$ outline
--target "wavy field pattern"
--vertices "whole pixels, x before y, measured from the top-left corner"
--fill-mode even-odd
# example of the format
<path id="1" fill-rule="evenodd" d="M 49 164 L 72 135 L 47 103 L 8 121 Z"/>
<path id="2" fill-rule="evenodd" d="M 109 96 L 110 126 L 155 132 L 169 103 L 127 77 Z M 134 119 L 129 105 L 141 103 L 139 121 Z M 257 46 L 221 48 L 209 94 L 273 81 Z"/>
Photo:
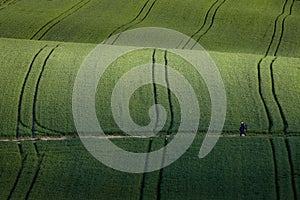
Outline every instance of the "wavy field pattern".
<path id="1" fill-rule="evenodd" d="M 197 199 L 300 199 L 300 120 L 300 0 L 295 0 L 241 0 L 237 1 L 231 0 L 134 0 L 130 1 L 118 0 L 0 0 L 0 195 L 0 199 Z M 213 104 L 205 80 L 190 62 L 177 54 L 171 49 L 154 46 L 141 48 L 121 55 L 110 64 L 103 73 L 95 89 L 95 117 L 108 138 L 95 137 L 95 142 L 108 141 L 125 150 L 135 153 L 144 153 L 140 163 L 145 172 L 152 167 L 153 153 L 164 147 L 156 164 L 162 168 L 148 173 L 125 173 L 111 168 L 94 158 L 79 139 L 73 116 L 72 98 L 75 80 L 83 62 L 97 45 L 101 45 L 104 56 L 112 56 L 131 42 L 121 45 L 123 32 L 144 27 L 158 27 L 178 31 L 190 37 L 173 45 L 177 51 L 192 55 L 203 52 L 193 48 L 200 43 L 217 66 L 226 90 L 226 117 L 221 136 L 211 152 L 206 157 L 199 159 L 199 150 L 202 146 L 212 117 L 216 111 L 211 108 Z M 153 120 L 152 132 L 159 132 L 153 137 L 130 137 L 137 132 L 126 133 L 115 119 L 112 103 L 114 89 L 120 79 L 129 71 L 147 63 L 150 67 L 142 73 L 150 82 L 134 91 L 129 101 L 130 118 L 139 126 L 146 126 Z M 183 155 L 173 163 L 164 168 L 172 151 L 170 144 L 175 140 L 183 118 L 181 100 L 172 89 L 182 83 L 174 81 L 173 69 L 183 76 L 193 89 L 196 98 L 184 91 L 179 94 L 187 98 L 198 100 L 200 113 L 199 125 L 194 141 Z M 118 100 L 126 102 L 126 90 L 134 80 L 124 79 Z M 239 137 L 240 121 L 245 121 L 248 126 L 246 137 Z M 119 152 L 107 150 L 102 156 L 114 160 Z M 183 137 L 187 137 L 194 122 L 190 120 L 186 129 L 182 130 Z M 157 40 L 151 32 L 145 40 Z M 155 104 L 153 116 L 149 116 L 148 110 Z M 160 127 L 160 120 L 166 114 L 166 123 Z M 143 77 L 136 76 L 137 82 L 144 82 Z M 164 39 L 166 43 L 174 40 L 171 36 Z M 198 111 L 190 109 L 189 116 Z M 96 67 L 103 67 L 99 59 Z M 150 134 L 146 130 L 137 134 Z M 115 109 L 123 111 L 118 104 Z M 163 114 L 159 105 L 165 108 Z"/>

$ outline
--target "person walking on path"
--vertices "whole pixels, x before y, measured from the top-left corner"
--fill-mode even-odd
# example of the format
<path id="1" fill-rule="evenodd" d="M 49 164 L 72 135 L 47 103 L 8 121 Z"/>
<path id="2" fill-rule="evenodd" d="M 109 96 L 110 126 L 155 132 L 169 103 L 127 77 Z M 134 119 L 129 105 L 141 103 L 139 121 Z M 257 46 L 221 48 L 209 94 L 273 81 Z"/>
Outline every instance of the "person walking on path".
<path id="1" fill-rule="evenodd" d="M 247 125 L 242 121 L 240 125 L 239 132 L 240 130 L 240 136 L 246 136 Z"/>

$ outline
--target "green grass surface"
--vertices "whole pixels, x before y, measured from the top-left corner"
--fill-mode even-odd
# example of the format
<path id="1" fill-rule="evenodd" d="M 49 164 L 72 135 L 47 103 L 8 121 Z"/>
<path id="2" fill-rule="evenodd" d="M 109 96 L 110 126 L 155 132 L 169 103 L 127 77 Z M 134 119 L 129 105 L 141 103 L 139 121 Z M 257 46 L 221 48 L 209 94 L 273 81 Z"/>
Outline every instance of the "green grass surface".
<path id="1" fill-rule="evenodd" d="M 169 1 L 165 0 L 159 1 L 132 1 L 128 2 L 116 1 L 113 4 L 109 1 L 70 1 L 61 3 L 60 1 L 39 1 L 39 3 L 33 1 L 17 1 L 4 9 L 0 11 L 1 27 L 0 37 L 4 37 L 51 40 L 58 41 L 83 42 L 98 43 L 104 40 L 112 33 L 117 33 L 129 29 L 148 26 L 157 27 L 163 27 L 177 30 L 199 40 L 202 45 L 209 50 L 214 51 L 257 53 L 261 54 L 266 51 L 271 40 L 274 29 L 274 21 L 279 16 L 277 30 L 280 31 L 275 34 L 275 39 L 279 40 L 282 20 L 285 24 L 281 47 L 279 55 L 299 57 L 299 52 L 298 36 L 299 28 L 299 2 L 290 0 L 286 1 L 283 0 L 275 2 L 266 1 L 248 1 L 244 0 L 237 2 L 232 0 L 204 1 L 189 0 L 184 2 L 180 1 Z M 291 14 L 289 11 L 292 5 Z M 283 9 L 286 2 L 285 10 Z"/>
<path id="2" fill-rule="evenodd" d="M 1 80 L 6 87 L 1 87 L 3 96 L 1 100 L 2 120 L 8 122 L 1 124 L 1 135 L 14 137 L 18 120 L 18 109 L 20 104 L 20 118 L 22 122 L 19 135 L 25 137 L 30 137 L 32 133 L 32 119 L 35 119 L 34 134 L 39 135 L 72 135 L 76 133 L 72 113 L 72 98 L 73 84 L 82 61 L 94 46 L 81 44 L 44 42 L 33 42 L 18 40 L 2 39 L 1 46 L 7 50 L 2 52 L 2 56 L 6 58 L 2 60 L 2 67 Z M 236 133 L 239 121 L 244 120 L 248 123 L 250 132 L 268 132 L 268 119 L 259 95 L 256 63 L 260 59 L 259 55 L 210 52 L 211 55 L 219 69 L 224 82 L 227 96 L 227 112 L 224 132 L 231 132 Z M 133 67 L 152 62 L 152 54 L 153 50 L 149 49 L 124 55 L 113 63 L 104 74 L 99 83 L 95 102 L 101 102 L 96 105 L 99 120 L 105 131 L 112 134 L 120 134 L 120 130 L 113 120 L 110 105 L 111 93 L 119 78 Z M 297 67 L 298 59 L 280 58 L 273 65 L 275 91 L 285 116 L 288 123 L 287 133 L 296 133 L 299 129 L 297 118 L 299 112 L 297 108 L 298 98 L 297 92 L 298 78 Z M 180 72 L 192 85 L 197 95 L 200 106 L 201 116 L 199 130 L 201 132 L 207 129 L 210 118 L 210 99 L 204 81 L 191 65 L 181 58 L 169 53 L 167 57 L 168 65 Z M 148 85 L 136 91 L 130 101 L 130 107 L 133 120 L 142 125 L 147 125 L 150 119 L 147 111 L 154 102 L 153 85 Z M 176 98 L 172 93 L 171 100 L 173 104 L 174 119 L 171 118 L 167 91 L 166 86 L 157 87 L 157 101 L 167 109 L 168 119 L 162 132 L 168 132 L 172 120 L 175 133 L 180 123 L 180 108 Z M 278 108 L 272 94 L 271 77 L 268 73 L 268 66 L 264 66 L 264 73 L 269 82 L 263 82 L 262 87 L 267 102 L 271 102 L 269 108 L 271 113 L 274 132 L 281 132 L 284 125 Z M 158 50 L 155 56 L 157 64 L 164 64 L 164 52 Z M 22 51 L 15 60 L 15 55 L 25 46 L 28 51 Z M 23 85 L 26 79 L 21 103 L 19 103 Z M 27 79 L 26 74 L 31 66 L 31 70 Z M 9 80 L 8 77 L 16 77 Z M 152 76 L 150 71 L 148 76 Z"/>
<path id="3" fill-rule="evenodd" d="M 300 113 L 300 109 L 298 103 L 292 103 L 300 101 L 300 95 L 299 91 L 300 87 L 299 81 L 300 77 L 300 66 L 299 68 L 300 60 L 297 58 L 280 58 L 275 62 L 274 68 L 275 90 L 284 112 L 286 118 L 288 123 L 288 132 L 297 132 L 299 125 L 299 117 L 296 116 Z"/>
<path id="4" fill-rule="evenodd" d="M 5 87 L 1 87 L 3 97 L 0 101 L 2 113 L 1 120 L 7 123 L 1 123 L 1 137 L 15 137 L 18 121 L 20 116 L 19 131 L 19 137 L 30 137 L 33 133 L 37 136 L 50 135 L 56 136 L 65 135 L 74 135 L 76 131 L 73 120 L 72 111 L 72 99 L 73 85 L 79 68 L 86 55 L 93 49 L 94 45 L 84 44 L 49 42 L 36 42 L 23 40 L 1 39 L 1 46 L 7 50 L 1 52 L 2 58 L 1 63 L 2 71 L 0 80 Z M 209 52 L 218 67 L 225 85 L 227 100 L 227 111 L 224 132 L 236 133 L 241 119 L 249 123 L 249 131 L 259 133 L 268 132 L 269 123 L 263 103 L 259 95 L 257 71 L 257 63 L 262 56 L 250 54 L 239 54 L 215 52 Z M 272 132 L 279 133 L 283 131 L 284 122 L 278 106 L 273 95 L 275 94 L 288 125 L 286 133 L 299 133 L 298 114 L 297 105 L 299 101 L 297 88 L 299 84 L 298 69 L 298 58 L 291 59 L 284 57 L 280 57 L 274 62 L 273 69 L 274 89 L 276 93 L 272 94 L 272 78 L 269 71 L 269 65 L 262 62 L 261 72 L 263 97 L 268 104 L 268 109 L 271 114 Z M 116 125 L 112 116 L 110 104 L 111 94 L 114 86 L 122 75 L 134 67 L 146 63 L 151 63 L 153 49 L 132 52 L 123 56 L 114 62 L 105 72 L 98 85 L 98 91 L 96 97 L 96 108 L 99 120 L 105 131 L 111 134 L 120 134 L 121 130 Z M 186 78 L 192 86 L 198 97 L 201 117 L 198 131 L 203 132 L 207 129 L 210 118 L 210 98 L 203 79 L 188 62 L 169 52 L 167 55 L 168 65 L 176 70 Z M 130 102 L 130 108 L 132 117 L 135 122 L 146 126 L 149 122 L 148 110 L 154 103 L 153 84 L 141 88 L 135 92 Z M 162 132 L 169 132 L 171 122 L 173 131 L 175 133 L 180 123 L 180 107 L 176 97 L 171 93 L 172 110 L 175 117 L 171 118 L 167 86 L 157 86 L 157 101 L 164 106 L 168 114 L 168 119 Z M 161 49 L 155 55 L 156 63 L 164 66 L 164 53 Z M 27 50 L 18 54 L 25 45 Z M 34 117 L 34 130 L 32 133 L 32 121 Z M 150 71 L 148 76 L 152 76 Z"/>
<path id="5" fill-rule="evenodd" d="M 273 158 L 273 152 L 269 137 L 221 137 L 214 149 L 208 156 L 202 159 L 198 158 L 199 148 L 204 137 L 198 136 L 188 151 L 174 163 L 160 171 L 143 174 L 131 174 L 119 172 L 105 166 L 92 157 L 81 144 L 79 139 L 71 139 L 63 141 L 36 141 L 37 152 L 35 152 L 33 143 L 30 141 L 20 142 L 27 158 L 16 186 L 12 193 L 13 197 L 23 198 L 27 194 L 30 199 L 48 199 L 67 198 L 80 199 L 84 198 L 93 199 L 97 198 L 130 199 L 139 199 L 142 193 L 144 199 L 152 199 L 160 195 L 161 199 L 180 199 L 184 198 L 192 199 L 196 198 L 213 199 L 225 198 L 234 199 L 253 199 L 257 198 L 274 199 L 278 194 L 282 198 L 293 198 L 293 189 L 289 163 L 284 138 L 272 138 L 275 151 Z M 1 182 L 4 186 L 1 199 L 7 198 L 9 192 L 13 186 L 21 160 L 16 142 L 1 142 L 1 155 L 11 159 L 1 159 Z M 143 152 L 149 148 L 150 139 L 110 139 L 117 145 L 130 151 Z M 296 176 L 299 157 L 298 152 L 299 137 L 289 137 L 288 141 L 290 148 L 289 152 L 294 166 L 293 171 Z M 164 144 L 164 138 L 154 138 L 151 145 L 151 151 L 160 147 Z M 294 181 L 298 192 L 299 180 L 295 175 Z M 40 162 L 39 171 L 37 166 Z M 35 179 L 32 177 L 37 174 Z"/>
<path id="6" fill-rule="evenodd" d="M 288 142 L 287 147 L 289 152 L 290 168 L 292 172 L 292 181 L 294 192 L 294 196 L 295 196 L 299 197 L 300 191 L 300 185 L 299 180 L 300 180 L 299 176 L 300 172 L 300 159 L 299 148 L 300 144 L 298 140 L 300 138 L 298 137 L 292 137 L 288 139 Z"/>
<path id="7" fill-rule="evenodd" d="M 0 199 L 295 199 L 300 197 L 299 113 L 300 87 L 300 0 L 281 0 L 277 1 L 261 0 L 248 1 L 220 0 L 199 1 L 195 0 L 143 0 L 125 1 L 71 0 L 67 1 L 51 0 L 0 0 L 0 139 L 21 139 L 20 143 L 13 141 L 0 141 Z M 186 153 L 170 166 L 154 172 L 142 174 L 134 174 L 119 172 L 103 165 L 89 154 L 78 139 L 72 113 L 72 95 L 74 82 L 79 68 L 84 59 L 95 46 L 112 35 L 139 27 L 159 27 L 173 29 L 191 37 L 205 47 L 218 67 L 226 89 L 227 101 L 226 121 L 224 125 L 223 134 L 214 149 L 203 159 L 198 158 L 199 149 L 203 140 L 203 134 L 208 128 L 211 115 L 211 104 L 209 94 L 203 79 L 187 61 L 173 54 L 167 49 L 167 64 L 184 76 L 192 86 L 198 98 L 200 111 L 200 122 L 196 139 Z M 98 85 L 96 96 L 96 109 L 98 120 L 106 134 L 115 135 L 123 134 L 113 118 L 111 108 L 111 97 L 112 91 L 119 78 L 134 67 L 147 63 L 152 63 L 154 49 L 144 49 L 125 54 L 113 62 L 105 72 Z M 181 121 L 179 102 L 175 95 L 168 91 L 167 77 L 163 86 L 148 84 L 135 91 L 130 100 L 130 113 L 133 120 L 140 125 L 146 125 L 151 121 L 147 111 L 156 101 L 164 107 L 167 113 L 167 121 L 159 135 L 176 133 Z M 147 152 L 157 150 L 171 141 L 162 136 L 152 140 L 135 138 L 111 139 L 113 143 L 126 150 L 134 152 Z M 164 50 L 156 49 L 154 70 L 165 65 Z M 34 137 L 40 138 L 45 136 L 55 137 L 68 136 L 65 141 L 21 141 Z M 247 123 L 249 137 L 236 137 L 241 119 Z M 177 47 L 189 53 L 193 43 L 182 44 Z M 116 49 L 124 47 L 112 46 L 106 41 L 107 53 L 114 53 Z M 151 77 L 153 72 L 149 71 L 147 75 Z"/>

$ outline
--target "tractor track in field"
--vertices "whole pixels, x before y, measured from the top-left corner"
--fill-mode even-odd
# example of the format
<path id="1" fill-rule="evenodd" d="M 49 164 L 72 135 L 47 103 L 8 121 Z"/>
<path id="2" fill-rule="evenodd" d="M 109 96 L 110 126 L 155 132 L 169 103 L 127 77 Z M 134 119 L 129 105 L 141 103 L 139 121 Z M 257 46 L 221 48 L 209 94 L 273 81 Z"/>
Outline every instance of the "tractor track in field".
<path id="1" fill-rule="evenodd" d="M 0 10 L 1 10 L 8 7 L 9 6 L 17 2 L 17 0 L 5 0 L 1 2 L 0 5 Z"/>
<path id="2" fill-rule="evenodd" d="M 138 24 L 142 22 L 147 18 L 154 6 L 157 1 L 158 0 L 148 0 L 143 6 L 139 12 L 134 19 L 133 19 L 129 22 L 118 27 L 110 33 L 106 40 L 103 43 L 105 44 L 110 37 L 118 32 L 120 33 L 116 36 L 116 37 L 111 43 L 112 45 L 115 44 L 115 43 L 121 35 L 122 33 L 123 32 Z M 148 6 L 149 8 L 147 9 L 146 7 Z"/>
<path id="3" fill-rule="evenodd" d="M 258 63 L 257 65 L 258 79 L 258 91 L 262 102 L 264 106 L 265 111 L 267 115 L 268 121 L 268 132 L 271 132 L 271 130 L 273 126 L 273 122 L 272 120 L 270 111 L 268 106 L 267 105 L 266 101 L 263 95 L 262 89 L 262 85 L 261 70 L 261 64 L 263 60 L 263 58 L 261 58 Z"/>
<path id="4" fill-rule="evenodd" d="M 77 3 L 70 8 L 65 11 L 56 17 L 52 19 L 42 26 L 30 39 L 33 40 L 40 40 L 55 26 L 63 20 L 65 19 L 76 12 L 83 7 L 88 4 L 91 0 L 84 0 Z"/>
<path id="5" fill-rule="evenodd" d="M 55 49 L 59 47 L 59 44 L 57 45 L 51 49 L 50 53 L 47 56 L 44 61 L 36 83 L 34 95 L 33 102 L 32 119 L 31 129 L 32 133 L 32 136 L 34 139 L 35 135 L 35 127 L 37 119 L 36 114 L 36 109 L 37 97 L 40 83 L 44 70 L 49 59 L 55 50 Z"/>
<path id="6" fill-rule="evenodd" d="M 271 114 L 270 109 L 266 100 L 264 96 L 264 93 L 262 89 L 262 77 L 261 68 L 263 67 L 262 64 L 269 56 L 274 57 L 271 62 L 268 63 L 270 75 L 271 83 L 271 87 L 272 95 L 277 107 L 281 117 L 283 125 L 283 131 L 286 135 L 288 127 L 288 123 L 287 121 L 281 105 L 277 96 L 275 88 L 274 74 L 273 65 L 277 58 L 278 51 L 280 47 L 282 40 L 284 31 L 285 19 L 292 14 L 292 10 L 295 0 L 286 0 L 283 5 L 282 11 L 281 12 L 276 18 L 274 23 L 274 27 L 271 39 L 265 54 L 259 61 L 257 65 L 258 77 L 258 88 L 260 97 L 263 103 L 268 120 L 268 132 L 271 132 L 274 125 Z"/>
<path id="7" fill-rule="evenodd" d="M 147 155 L 145 159 L 144 172 L 142 176 L 141 186 L 140 191 L 140 195 L 139 199 L 142 200 L 143 200 L 144 194 L 145 185 L 146 177 L 146 173 L 148 165 L 149 160 L 149 156 L 151 151 L 153 141 L 151 138 L 148 145 L 147 154 Z"/>
<path id="8" fill-rule="evenodd" d="M 203 22 L 199 29 L 194 33 L 192 35 L 188 41 L 186 42 L 182 48 L 182 49 L 186 48 L 189 43 L 191 42 L 192 38 L 198 37 L 195 42 L 190 48 L 191 49 L 193 49 L 195 46 L 200 40 L 212 27 L 214 23 L 215 17 L 218 11 L 221 7 L 226 1 L 227 0 L 216 0 L 209 8 L 207 11 Z M 200 36 L 197 37 L 197 34 L 198 35 Z"/>
<path id="9" fill-rule="evenodd" d="M 283 131 L 286 135 L 287 134 L 288 124 L 288 123 L 285 116 L 283 109 L 279 101 L 278 97 L 276 93 L 275 85 L 274 74 L 274 64 L 277 58 L 276 56 L 272 61 L 270 65 L 271 82 L 272 84 L 272 93 L 275 101 L 279 110 L 281 118 L 282 118 L 283 124 L 284 126 Z"/>
<path id="10" fill-rule="evenodd" d="M 135 17 L 136 18 L 134 18 L 129 22 L 122 25 L 118 27 L 111 32 L 108 37 L 109 38 L 119 31 L 119 30 L 123 30 L 121 29 L 129 25 L 134 22 L 134 21 L 138 19 L 138 18 L 142 13 L 149 2 L 151 0 L 147 0 L 143 6 Z"/>
<path id="11" fill-rule="evenodd" d="M 156 121 L 154 131 L 154 133 L 157 128 L 158 121 L 159 117 L 159 114 L 157 105 L 158 103 L 157 92 L 157 88 L 155 78 L 155 67 L 156 61 L 155 57 L 156 53 L 156 49 L 154 49 L 152 55 L 152 80 L 153 84 L 154 102 L 156 106 Z M 172 114 L 171 115 L 171 121 L 167 134 L 172 133 L 173 124 L 172 120 L 174 120 L 173 117 L 173 109 L 171 99 L 171 92 L 169 88 L 168 74 L 167 67 L 168 63 L 167 56 L 167 50 L 164 51 L 165 71 L 165 79 L 168 91 L 168 97 L 170 109 Z M 161 168 L 159 171 L 159 175 L 158 182 L 156 187 L 157 195 L 157 199 L 161 199 L 161 185 L 163 173 L 163 167 L 165 159 L 166 149 L 167 148 L 164 148 L 162 160 L 161 164 Z M 149 156 L 152 148 L 153 140 L 152 138 L 151 138 L 148 145 L 147 155 L 146 157 L 144 171 L 148 171 L 147 170 L 149 160 Z M 140 199 L 141 200 L 143 199 L 144 195 L 145 181 L 146 177 L 146 173 L 144 172 L 143 175 L 141 184 Z M 164 141 L 165 147 L 167 144 L 167 136 L 164 136 Z"/>
<path id="12" fill-rule="evenodd" d="M 155 70 L 156 58 L 155 60 L 156 49 L 153 50 L 152 59 L 152 81 L 153 89 L 154 101 L 155 105 L 156 117 L 155 126 L 153 131 L 155 132 L 157 128 L 158 124 L 159 117 L 158 100 L 157 85 L 155 79 Z"/>
<path id="13" fill-rule="evenodd" d="M 35 91 L 34 97 L 35 99 L 33 105 L 34 105 L 33 110 L 32 116 L 33 116 L 34 123 L 32 122 L 31 126 L 28 125 L 23 122 L 21 118 L 21 112 L 23 97 L 28 79 L 31 73 L 33 67 L 36 60 L 40 54 L 48 45 L 45 45 L 35 54 L 26 73 L 22 86 L 21 92 L 19 97 L 18 110 L 18 117 L 16 129 L 16 139 L 20 138 L 19 137 L 19 133 L 20 125 L 21 125 L 25 128 L 31 131 L 32 137 L 34 137 L 34 132 L 37 131 L 41 133 L 43 133 L 49 136 L 49 133 L 46 131 L 63 135 L 69 134 L 73 134 L 76 132 L 65 132 L 56 130 L 43 126 L 38 120 L 36 116 L 36 107 L 35 109 L 37 95 L 37 91 Z M 44 62 L 43 66 L 38 78 L 38 81 L 35 87 L 36 89 L 39 85 L 39 84 L 42 74 L 43 68 L 45 68 L 46 63 L 50 56 L 53 52 L 53 48 L 51 51 L 45 59 Z M 58 45 L 57 45 L 54 49 L 58 47 Z M 37 125 L 38 127 L 34 126 Z"/>
<path id="14" fill-rule="evenodd" d="M 29 188 L 26 194 L 25 199 L 25 200 L 29 199 L 29 196 L 35 184 L 39 173 L 41 168 L 42 163 L 44 156 L 44 154 L 41 155 L 39 152 L 36 144 L 34 140 L 32 143 L 33 143 L 36 154 L 38 158 L 38 164 L 33 178 Z"/>
<path id="15" fill-rule="evenodd" d="M 167 89 L 168 97 L 169 106 L 170 112 L 170 124 L 168 129 L 167 134 L 171 134 L 173 132 L 174 120 L 174 113 L 172 101 L 171 95 L 170 84 L 168 78 L 168 63 L 167 54 L 167 50 L 165 50 L 164 53 L 165 69 L 165 80 Z"/>
<path id="16" fill-rule="evenodd" d="M 34 56 L 30 64 L 25 76 L 22 86 L 19 98 L 18 107 L 17 125 L 16 128 L 16 137 L 18 140 L 19 136 L 19 128 L 20 124 L 24 124 L 21 119 L 21 110 L 23 98 L 24 93 L 26 84 L 27 84 L 28 79 L 32 69 L 34 63 L 36 59 L 39 55 L 47 46 L 47 44 L 40 49 L 39 50 Z"/>
<path id="17" fill-rule="evenodd" d="M 290 170 L 291 175 L 290 173 L 292 185 L 292 187 L 294 199 L 296 200 L 298 199 L 297 197 L 297 193 L 296 182 L 294 174 L 294 167 L 292 159 L 290 146 L 287 138 L 285 138 L 285 143 L 288 155 L 288 158 Z"/>
<path id="18" fill-rule="evenodd" d="M 157 186 L 157 200 L 160 200 L 161 198 L 161 191 L 163 178 L 163 174 L 165 159 L 167 149 L 168 139 L 166 135 L 164 138 L 164 147 L 162 160 L 161 165 L 161 167 L 159 171 L 159 176 Z"/>
<path id="19" fill-rule="evenodd" d="M 21 156 L 21 165 L 16 178 L 12 188 L 7 199 L 8 200 L 10 200 L 13 194 L 13 193 L 15 190 L 20 179 L 20 177 L 22 173 L 27 160 L 27 154 L 24 154 L 24 153 L 21 143 L 16 144 L 18 145 L 19 152 Z"/>
<path id="20" fill-rule="evenodd" d="M 276 191 L 276 199 L 279 199 L 280 196 L 279 191 L 279 182 L 278 184 L 279 179 L 278 172 L 277 161 L 276 157 L 275 146 L 273 141 L 271 137 L 269 140 L 269 141 L 271 148 L 273 158 L 274 170 L 274 179 Z"/>

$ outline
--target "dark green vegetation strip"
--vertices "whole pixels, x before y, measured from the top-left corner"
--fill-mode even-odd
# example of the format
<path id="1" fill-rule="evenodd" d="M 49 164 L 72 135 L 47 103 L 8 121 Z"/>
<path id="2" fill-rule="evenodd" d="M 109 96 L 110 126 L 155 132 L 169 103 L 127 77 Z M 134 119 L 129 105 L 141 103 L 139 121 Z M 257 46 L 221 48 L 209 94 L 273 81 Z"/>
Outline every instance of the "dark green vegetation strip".
<path id="1" fill-rule="evenodd" d="M 293 175 L 290 168 L 289 153 L 288 149 L 286 147 L 286 139 L 281 137 L 270 138 L 271 147 L 272 147 L 274 165 L 276 189 L 277 195 L 277 199 L 295 199 L 296 197 L 294 192 Z"/>
<path id="2" fill-rule="evenodd" d="M 152 145 L 153 141 L 151 138 L 149 141 L 147 152 L 147 155 L 145 160 L 144 171 L 147 171 L 147 169 L 149 161 L 149 156 L 152 149 Z M 145 183 L 146 179 L 145 181 L 146 177 L 146 173 L 143 173 L 142 178 L 141 185 L 140 198 L 138 199 L 142 200 L 144 197 Z"/>
<path id="3" fill-rule="evenodd" d="M 23 151 L 28 156 L 11 197 L 16 198 L 25 198 L 27 193 L 28 199 L 64 199 L 68 198 L 79 199 L 86 198 L 91 199 L 99 197 L 103 198 L 126 199 L 176 199 L 189 198 L 216 199 L 220 198 L 233 199 L 255 199 L 259 198 L 270 199 L 295 199 L 299 191 L 300 180 L 299 176 L 299 137 L 290 137 L 286 140 L 290 150 L 285 147 L 285 138 L 281 137 L 254 137 L 221 137 L 214 149 L 208 156 L 202 159 L 198 158 L 199 148 L 203 140 L 203 136 L 197 136 L 192 146 L 183 156 L 170 166 L 158 171 L 142 174 L 130 174 L 117 171 L 107 167 L 96 160 L 87 152 L 78 139 L 72 139 L 61 141 L 36 141 L 36 151 L 34 145 L 31 141 L 22 142 Z M 7 199 L 16 178 L 22 160 L 15 142 L 1 142 L 0 165 L 1 175 L 0 184 L 6 184 L 1 194 L 1 199 Z M 139 152 L 151 152 L 167 144 L 165 137 L 146 139 L 131 138 L 119 139 L 110 139 L 117 145 L 130 151 Z M 18 159 L 2 159 L 2 156 L 14 158 L 14 152 Z M 12 171 L 9 166 L 15 166 Z M 293 167 L 288 166 L 290 161 Z M 8 149 L 11 153 L 7 153 Z"/>
<path id="4" fill-rule="evenodd" d="M 290 172 L 292 179 L 292 184 L 294 199 L 298 200 L 297 199 L 300 197 L 298 196 L 300 187 L 299 186 L 299 173 L 297 165 L 299 164 L 299 155 L 298 151 L 296 151 L 294 152 L 296 146 L 299 150 L 299 142 L 298 142 L 293 138 L 289 139 L 286 139 L 285 141 L 286 147 L 288 154 L 288 158 L 289 162 Z"/>
<path id="5" fill-rule="evenodd" d="M 21 157 L 21 166 L 15 180 L 12 188 L 11 191 L 10 191 L 7 199 L 11 199 L 12 195 L 15 190 L 19 180 L 22 172 L 27 159 L 27 155 L 24 155 L 23 148 L 22 150 L 22 146 L 19 142 L 18 146 Z"/>
<path id="6" fill-rule="evenodd" d="M 295 198 L 296 196 L 299 200 L 300 192 L 300 155 L 299 150 L 300 146 L 299 137 L 292 137 L 288 138 L 288 143 L 290 152 L 290 158 L 292 166 L 292 170 L 293 175 L 292 176 L 294 192 Z"/>

